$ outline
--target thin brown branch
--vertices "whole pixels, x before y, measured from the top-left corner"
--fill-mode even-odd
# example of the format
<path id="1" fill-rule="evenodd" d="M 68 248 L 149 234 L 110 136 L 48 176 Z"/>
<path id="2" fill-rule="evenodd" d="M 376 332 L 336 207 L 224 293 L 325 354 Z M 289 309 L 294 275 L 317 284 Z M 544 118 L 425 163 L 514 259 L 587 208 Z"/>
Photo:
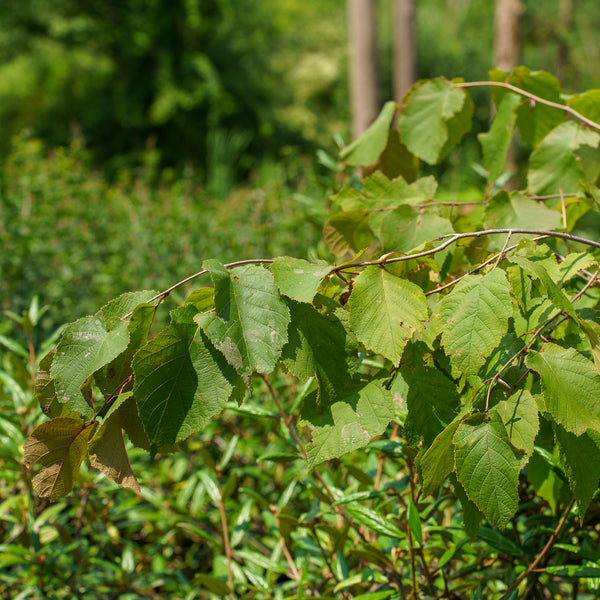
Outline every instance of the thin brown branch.
<path id="1" fill-rule="evenodd" d="M 535 559 L 529 566 L 507 589 L 500 599 L 502 600 L 508 597 L 519 585 L 526 578 L 534 571 L 542 560 L 550 550 L 556 541 L 575 503 L 575 497 L 573 497 L 556 528 L 550 537 L 542 550 Z"/>
<path id="2" fill-rule="evenodd" d="M 466 82 L 456 83 L 455 85 L 462 88 L 475 87 L 501 87 L 512 91 L 530 99 L 538 103 L 560 110 L 569 114 L 592 128 L 600 131 L 600 124 L 586 117 L 569 106 L 548 100 L 531 93 L 506 82 L 484 81 L 477 81 L 475 82 Z"/>
<path id="3" fill-rule="evenodd" d="M 230 591 L 230 595 L 231 600 L 235 600 L 235 593 L 232 569 L 232 554 L 226 514 L 221 484 L 219 475 L 217 480 L 219 492 L 219 510 L 222 530 L 227 567 L 228 586 Z"/>

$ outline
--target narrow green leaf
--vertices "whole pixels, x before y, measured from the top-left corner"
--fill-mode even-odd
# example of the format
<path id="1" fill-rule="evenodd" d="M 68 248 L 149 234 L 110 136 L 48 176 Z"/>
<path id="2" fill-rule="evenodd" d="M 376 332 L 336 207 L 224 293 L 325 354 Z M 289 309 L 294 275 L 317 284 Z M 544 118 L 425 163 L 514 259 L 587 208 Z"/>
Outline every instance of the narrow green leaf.
<path id="1" fill-rule="evenodd" d="M 577 501 L 580 523 L 583 523 L 585 513 L 591 502 L 594 494 L 598 489 L 600 478 L 600 433 L 590 430 L 579 436 L 567 431 L 558 424 L 555 428 L 556 440 L 558 445 L 561 464 L 568 478 L 570 487 Z"/>
<path id="2" fill-rule="evenodd" d="M 310 468 L 317 464 L 330 460 L 367 445 L 373 438 L 383 433 L 393 416 L 392 393 L 381 387 L 381 381 L 373 380 L 365 385 L 349 389 L 335 402 L 322 413 L 315 405 L 307 402 L 302 413 L 302 426 L 309 426 L 312 431 L 312 441 L 307 447 L 308 461 Z"/>
<path id="3" fill-rule="evenodd" d="M 521 101 L 521 97 L 515 94 L 506 94 L 501 100 L 497 108 L 497 111 L 488 133 L 479 133 L 478 138 L 482 147 L 483 153 L 483 157 L 488 169 L 488 183 L 494 183 L 503 172 L 509 147 L 510 147 L 517 116 L 515 109 Z"/>
<path id="4" fill-rule="evenodd" d="M 600 567 L 585 566 L 579 565 L 556 565 L 546 567 L 545 572 L 556 577 L 569 577 L 583 579 L 600 578 Z"/>
<path id="5" fill-rule="evenodd" d="M 406 537 L 405 533 L 394 523 L 389 519 L 375 511 L 359 504 L 350 504 L 345 507 L 346 512 L 348 513 L 359 523 L 366 526 L 370 530 L 380 534 L 399 539 L 402 539 Z"/>
<path id="6" fill-rule="evenodd" d="M 363 209 L 359 208 L 336 213 L 329 218 L 326 223 L 323 232 L 323 239 L 326 243 L 333 254 L 337 256 L 342 256 L 350 252 L 358 253 L 367 248 L 371 243 L 373 239 L 373 233 L 370 228 L 368 223 L 369 213 Z"/>
<path id="7" fill-rule="evenodd" d="M 386 147 L 388 140 L 388 135 L 392 122 L 392 120 L 399 106 L 394 102 L 388 100 L 382 109 L 378 117 L 364 133 L 341 151 L 340 156 L 342 160 L 352 167 L 366 166 L 370 166 L 375 164 Z"/>
<path id="8" fill-rule="evenodd" d="M 526 358 L 526 365 L 540 375 L 544 399 L 545 409 L 552 416 L 553 420 L 575 435 L 582 435 L 589 429 L 600 429 L 600 376 L 593 363 L 572 348 L 566 349 L 554 344 L 545 344 L 543 352 L 529 351 Z"/>
<path id="9" fill-rule="evenodd" d="M 332 266 L 323 261 L 313 263 L 300 259 L 285 257 L 277 257 L 271 266 L 271 270 L 273 274 L 275 283 L 283 295 L 299 302 L 311 303 L 323 279 L 330 273 Z"/>
<path id="10" fill-rule="evenodd" d="M 456 419 L 438 434 L 429 448 L 420 461 L 420 467 L 422 475 L 423 495 L 429 495 L 437 490 L 454 469 L 454 454 L 453 437 L 460 424 L 460 420 Z"/>
<path id="11" fill-rule="evenodd" d="M 421 331 L 429 316 L 429 311 L 427 301 L 421 288 L 411 282 L 400 278 L 379 267 L 371 266 L 365 268 L 355 281 L 353 290 L 348 303 L 350 310 L 350 324 L 358 339 L 368 349 L 389 359 L 395 364 L 399 363 L 405 344 L 416 331 Z"/>
<path id="12" fill-rule="evenodd" d="M 479 529 L 479 537 L 493 548 L 511 556 L 518 557 L 516 558 L 522 557 L 524 553 L 520 546 L 519 546 L 500 532 L 484 525 Z"/>
<path id="13" fill-rule="evenodd" d="M 407 518 L 413 541 L 415 543 L 419 546 L 421 546 L 423 542 L 423 535 L 421 522 L 419 513 L 417 508 L 411 498 L 408 498 Z"/>
<path id="14" fill-rule="evenodd" d="M 221 270 L 208 261 L 204 264 L 211 272 L 215 286 L 215 304 L 216 314 L 199 314 L 196 318 L 213 345 L 221 352 L 227 361 L 250 386 L 252 373 L 270 373 L 274 368 L 281 354 L 282 349 L 287 340 L 287 328 L 290 321 L 289 310 L 273 280 L 273 274 L 267 269 L 254 265 L 239 266 L 229 271 Z"/>
<path id="15" fill-rule="evenodd" d="M 412 154 L 431 164 L 437 164 L 449 150 L 452 144 L 459 142 L 463 134 L 470 129 L 470 113 L 462 114 L 463 108 L 470 106 L 467 93 L 442 77 L 436 79 L 419 81 L 411 87 L 406 97 L 406 105 L 399 118 L 399 127 L 401 140 Z M 457 124 L 450 127 L 451 119 L 457 115 L 462 117 Z"/>
<path id="16" fill-rule="evenodd" d="M 456 473 L 468 496 L 477 506 L 482 513 L 501 529 L 504 529 L 517 510 L 518 502 L 518 476 L 523 464 L 523 453 L 516 451 L 511 444 L 505 427 L 498 413 L 491 412 L 488 421 L 483 417 L 473 417 L 470 421 L 461 423 L 454 437 Z"/>
<path id="17" fill-rule="evenodd" d="M 488 356 L 500 342 L 508 328 L 508 320 L 512 313 L 509 284 L 503 271 L 496 269 L 484 275 L 470 275 L 457 284 L 449 294 L 443 298 L 439 308 L 438 321 L 443 332 L 441 340 L 451 361 L 453 374 L 457 377 L 461 375 L 476 375 Z"/>
<path id="18" fill-rule="evenodd" d="M 578 181 L 585 176 L 580 162 L 574 152 L 583 145 L 597 148 L 600 142 L 600 134 L 588 128 L 573 121 L 569 121 L 559 125 L 546 136 L 531 155 L 527 180 L 529 189 L 532 193 L 540 195 L 563 193 L 572 193 L 578 189 Z"/>
<path id="19" fill-rule="evenodd" d="M 529 391 L 523 390 L 519 390 L 505 400 L 501 401 L 494 407 L 493 411 L 499 414 L 506 428 L 511 443 L 514 448 L 525 453 L 524 460 L 525 460 L 534 453 L 534 442 L 539 429 L 538 408 L 534 398 Z"/>
<path id="20" fill-rule="evenodd" d="M 87 447 L 88 441 L 94 430 L 94 426 L 85 424 L 83 420 L 65 417 L 60 417 L 43 423 L 34 429 L 24 446 L 24 459 L 27 464 L 39 463 L 44 468 L 34 476 L 32 483 L 35 491 L 42 497 L 49 497 L 52 502 L 65 496 L 72 490 L 78 474 L 80 466 L 87 454 Z"/>

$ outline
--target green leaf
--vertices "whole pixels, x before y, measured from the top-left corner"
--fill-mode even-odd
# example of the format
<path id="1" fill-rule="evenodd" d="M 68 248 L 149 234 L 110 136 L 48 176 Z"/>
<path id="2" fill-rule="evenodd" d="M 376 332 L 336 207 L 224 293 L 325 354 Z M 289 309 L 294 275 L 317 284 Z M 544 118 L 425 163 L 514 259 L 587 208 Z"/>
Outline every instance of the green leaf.
<path id="1" fill-rule="evenodd" d="M 43 423 L 34 429 L 24 446 L 24 459 L 27 464 L 39 463 L 43 467 L 41 471 L 35 475 L 32 481 L 33 487 L 37 494 L 54 501 L 66 495 L 72 490 L 78 474 L 80 466 L 87 454 L 87 447 L 88 441 L 94 430 L 94 426 L 87 424 L 81 419 L 60 417 Z"/>
<path id="2" fill-rule="evenodd" d="M 530 192 L 540 195 L 563 193 L 572 193 L 578 190 L 578 181 L 585 177 L 580 161 L 574 153 L 578 149 L 583 145 L 597 148 L 600 141 L 600 134 L 572 121 L 568 121 L 559 125 L 545 137 L 531 155 L 527 180 Z"/>
<path id="3" fill-rule="evenodd" d="M 533 222 L 536 228 L 546 230 L 554 230 L 562 227 L 560 214 L 532 200 L 520 192 L 513 192 L 509 194 L 502 189 L 490 199 L 484 211 L 484 223 L 486 228 L 531 228 Z"/>
<path id="4" fill-rule="evenodd" d="M 130 464 L 124 440 L 121 421 L 120 408 L 124 401 L 131 397 L 131 392 L 127 392 L 119 397 L 113 404 L 96 432 L 89 445 L 90 464 L 101 471 L 111 480 L 124 487 L 130 488 L 138 492 L 141 491 Z"/>
<path id="5" fill-rule="evenodd" d="M 589 428 L 600 429 L 600 376 L 593 363 L 570 347 L 566 349 L 554 344 L 545 344 L 543 351 L 539 352 L 529 350 L 526 360 L 527 367 L 538 373 L 541 378 L 545 409 L 552 417 L 555 422 L 561 425 L 569 432 L 579 435 L 584 434 Z"/>
<path id="6" fill-rule="evenodd" d="M 325 461 L 337 458 L 349 452 L 365 446 L 375 437 L 382 434 L 393 417 L 392 393 L 381 387 L 380 380 L 373 380 L 365 385 L 346 390 L 345 394 L 322 412 L 313 404 L 306 402 L 302 414 L 302 425 L 309 426 L 312 431 L 312 441 L 307 447 L 308 462 L 310 468 Z"/>
<path id="7" fill-rule="evenodd" d="M 333 215 L 326 222 L 323 233 L 323 239 L 327 244 L 332 253 L 338 256 L 342 256 L 349 252 L 357 253 L 367 248 L 371 243 L 373 239 L 373 233 L 370 228 L 368 222 L 369 213 L 360 208 L 340 212 Z"/>
<path id="8" fill-rule="evenodd" d="M 480 529 L 481 520 L 483 519 L 483 515 L 474 502 L 471 501 L 467 495 L 462 485 L 458 480 L 455 473 L 451 473 L 450 480 L 454 488 L 455 494 L 459 500 L 463 511 L 463 521 L 466 535 L 472 540 L 476 538 Z"/>
<path id="9" fill-rule="evenodd" d="M 441 77 L 436 79 L 420 81 L 413 85 L 406 97 L 406 106 L 399 117 L 399 127 L 401 140 L 412 154 L 431 164 L 437 164 L 450 149 L 451 145 L 459 141 L 464 133 L 470 129 L 470 113 L 463 114 L 463 108 L 468 107 L 470 100 L 464 90 Z M 457 115 L 461 116 L 458 123 L 451 126 L 451 119 Z"/>
<path id="10" fill-rule="evenodd" d="M 496 269 L 484 275 L 470 275 L 457 284 L 451 292 L 442 299 L 437 319 L 443 332 L 441 341 L 451 361 L 454 376 L 467 375 L 476 375 L 488 356 L 500 342 L 508 328 L 508 319 L 512 313 L 509 284 L 503 271 Z"/>
<path id="11" fill-rule="evenodd" d="M 379 170 L 384 174 L 391 179 L 401 176 L 408 182 L 414 182 L 417 178 L 419 174 L 420 162 L 418 158 L 408 151 L 405 145 L 401 143 L 398 130 L 390 129 L 388 135 L 387 145 L 381 154 L 375 168 Z"/>
<path id="12" fill-rule="evenodd" d="M 285 257 L 278 257 L 274 261 L 271 267 L 275 283 L 279 288 L 280 292 L 284 295 L 299 302 L 311 303 L 323 279 L 330 273 L 332 266 L 323 261 L 313 263 L 300 259 Z"/>
<path id="13" fill-rule="evenodd" d="M 352 167 L 367 166 L 373 165 L 376 163 L 386 147 L 388 140 L 388 136 L 393 118 L 399 106 L 395 102 L 387 101 L 376 120 L 371 125 L 362 135 L 341 151 L 340 155 L 342 160 Z"/>
<path id="14" fill-rule="evenodd" d="M 506 429 L 498 413 L 492 411 L 487 421 L 484 416 L 477 416 L 460 424 L 454 437 L 456 470 L 457 476 L 469 498 L 474 502 L 482 513 L 502 530 L 516 512 L 518 504 L 518 476 L 523 464 L 523 454 L 514 449 L 510 442 Z"/>
<path id="15" fill-rule="evenodd" d="M 352 376 L 358 368 L 357 345 L 355 337 L 341 318 L 345 313 L 323 315 L 310 305 L 288 301 L 291 318 L 288 334 L 289 340 L 283 349 L 281 358 L 286 368 L 294 375 L 303 381 L 316 376 L 319 386 L 319 400 L 329 404 L 349 383 Z"/>
<path id="16" fill-rule="evenodd" d="M 410 497 L 408 500 L 407 519 L 414 543 L 415 543 L 419 546 L 421 546 L 423 542 L 423 535 L 421 522 L 419 513 L 417 508 Z"/>
<path id="17" fill-rule="evenodd" d="M 420 468 L 422 476 L 423 494 L 427 495 L 431 494 L 437 490 L 454 469 L 454 456 L 453 437 L 460 424 L 460 420 L 456 419 L 438 434 L 429 448 L 420 461 Z"/>
<path id="18" fill-rule="evenodd" d="M 368 349 L 390 359 L 395 365 L 399 362 L 406 342 L 411 338 L 414 332 L 422 330 L 429 316 L 429 311 L 427 301 L 421 288 L 410 282 L 400 278 L 377 266 L 369 266 L 356 278 L 348 304 L 350 311 L 350 325 L 359 340 Z"/>
<path id="19" fill-rule="evenodd" d="M 205 266 L 210 270 L 215 286 L 215 304 L 216 314 L 199 314 L 196 319 L 212 343 L 223 355 L 231 366 L 251 385 L 251 377 L 253 373 L 271 373 L 281 354 L 282 349 L 287 340 L 287 329 L 290 319 L 289 310 L 273 280 L 273 274 L 266 269 L 255 265 L 238 266 L 230 271 L 221 270 L 215 261 L 206 261 Z"/>
<path id="20" fill-rule="evenodd" d="M 600 325 L 594 321 L 582 318 L 581 323 L 590 343 L 594 362 L 597 371 L 600 373 Z"/>
<path id="21" fill-rule="evenodd" d="M 583 524 L 585 513 L 591 502 L 594 494 L 598 489 L 598 484 L 600 480 L 600 433 L 590 430 L 578 437 L 557 424 L 555 431 L 561 465 L 567 475 L 570 487 L 577 501 L 580 523 Z"/>
<path id="22" fill-rule="evenodd" d="M 482 147 L 484 161 L 488 169 L 488 183 L 494 183 L 503 172 L 507 154 L 510 146 L 516 121 L 517 116 L 515 108 L 521 101 L 521 97 L 515 94 L 506 94 L 501 100 L 497 108 L 497 111 L 488 133 L 479 133 L 478 138 Z"/>
<path id="23" fill-rule="evenodd" d="M 405 533 L 394 523 L 389 519 L 375 511 L 359 504 L 358 503 L 346 505 L 345 510 L 349 514 L 359 523 L 365 526 L 372 531 L 393 538 L 402 539 L 406 537 Z"/>
<path id="24" fill-rule="evenodd" d="M 581 94 L 578 94 L 569 99 L 568 104 L 569 106 L 584 116 L 596 122 L 600 122 L 600 89 L 590 89 Z"/>
<path id="25" fill-rule="evenodd" d="M 519 390 L 505 400 L 498 403 L 492 410 L 500 415 L 508 434 L 510 442 L 514 448 L 525 453 L 525 457 L 531 456 L 534 451 L 534 444 L 539 428 L 538 408 L 534 398 L 529 391 L 523 390 Z"/>
<path id="26" fill-rule="evenodd" d="M 121 320 L 122 316 L 134 310 L 137 305 L 146 301 L 156 294 L 148 291 L 125 294 L 107 304 L 94 316 L 87 316 L 67 326 L 57 347 L 50 373 L 54 381 L 58 402 L 68 403 L 71 408 L 78 411 L 86 418 L 91 418 L 94 414 L 94 407 L 84 399 L 81 388 L 89 377 L 125 351 L 129 343 L 128 320 Z"/>
<path id="27" fill-rule="evenodd" d="M 561 577 L 570 577 L 583 579 L 600 578 L 600 567 L 576 565 L 555 565 L 546 567 L 545 572 L 552 576 Z"/>
<path id="28" fill-rule="evenodd" d="M 451 222 L 447 219 L 427 211 L 423 211 L 406 205 L 402 205 L 394 210 L 381 213 L 376 232 L 386 252 L 393 251 L 406 253 L 412 250 L 421 248 L 425 243 L 449 233 L 454 233 Z"/>
<path id="29" fill-rule="evenodd" d="M 220 353 L 216 351 L 195 322 L 196 310 L 193 305 L 187 304 L 172 311 L 172 323 L 138 352 L 133 361 L 135 376 L 134 395 L 137 401 L 140 416 L 150 441 L 154 447 L 175 443 L 188 437 L 205 426 L 209 418 L 221 411 L 228 399 L 236 379 L 236 374 Z"/>

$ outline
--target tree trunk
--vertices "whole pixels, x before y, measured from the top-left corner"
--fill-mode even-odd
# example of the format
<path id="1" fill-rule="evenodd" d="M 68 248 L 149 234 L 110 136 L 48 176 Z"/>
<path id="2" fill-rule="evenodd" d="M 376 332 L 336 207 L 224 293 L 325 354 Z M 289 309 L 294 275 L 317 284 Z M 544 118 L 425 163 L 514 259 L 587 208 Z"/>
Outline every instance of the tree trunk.
<path id="1" fill-rule="evenodd" d="M 574 16 L 576 5 L 576 0 L 561 0 L 559 7 L 559 21 L 557 29 L 559 34 L 556 69 L 556 74 L 559 80 L 563 81 L 568 73 L 570 60 L 570 47 L 567 42 L 566 37 L 570 30 L 573 24 Z"/>
<path id="2" fill-rule="evenodd" d="M 405 93 L 416 80 L 417 65 L 415 23 L 415 0 L 394 0 L 393 9 L 393 77 L 394 99 L 399 105 Z"/>
<path id="3" fill-rule="evenodd" d="M 376 117 L 379 109 L 378 86 L 378 72 L 375 0 L 348 0 L 349 48 L 349 59 L 350 100 L 352 119 L 352 134 L 355 139 L 366 130 Z"/>
<path id="4" fill-rule="evenodd" d="M 515 67 L 519 65 L 520 57 L 519 17 L 523 10 L 521 0 L 496 0 L 495 11 L 494 60 L 494 66 L 499 69 L 505 71 L 510 71 Z"/>

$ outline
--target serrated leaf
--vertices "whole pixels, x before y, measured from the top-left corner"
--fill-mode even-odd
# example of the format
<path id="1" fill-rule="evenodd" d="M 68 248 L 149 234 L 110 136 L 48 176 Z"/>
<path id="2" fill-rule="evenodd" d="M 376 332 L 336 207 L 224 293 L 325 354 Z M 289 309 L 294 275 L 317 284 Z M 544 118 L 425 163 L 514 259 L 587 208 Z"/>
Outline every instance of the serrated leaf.
<path id="1" fill-rule="evenodd" d="M 484 275 L 470 275 L 457 284 L 454 288 L 441 302 L 437 319 L 443 331 L 441 341 L 451 361 L 454 376 L 467 375 L 476 375 L 488 356 L 500 342 L 508 328 L 508 319 L 512 313 L 509 284 L 503 271 L 496 269 Z"/>
<path id="2" fill-rule="evenodd" d="M 381 213 L 376 232 L 386 252 L 408 252 L 415 249 L 420 249 L 425 243 L 449 233 L 454 233 L 451 222 L 447 219 L 431 213 L 406 205 L 402 205 L 391 211 Z"/>
<path id="3" fill-rule="evenodd" d="M 473 501 L 482 513 L 501 529 L 504 529 L 518 508 L 518 476 L 523 464 L 523 454 L 514 449 L 510 442 L 506 429 L 498 413 L 491 412 L 488 421 L 483 416 L 475 417 L 469 421 L 461 423 L 454 436 L 456 471 L 457 476 L 469 498 Z"/>
<path id="4" fill-rule="evenodd" d="M 432 80 L 418 81 L 408 92 L 406 98 L 406 105 L 399 118 L 399 127 L 401 140 L 412 154 L 431 164 L 437 164 L 450 148 L 450 143 L 457 143 L 465 132 L 470 129 L 470 114 L 466 114 L 450 131 L 449 124 L 454 116 L 459 115 L 468 102 L 466 92 L 442 77 Z"/>
<path id="5" fill-rule="evenodd" d="M 24 459 L 27 464 L 39 463 L 44 468 L 33 477 L 32 484 L 37 494 L 43 497 L 49 497 L 52 502 L 65 496 L 72 490 L 78 474 L 80 466 L 87 453 L 87 447 L 88 441 L 94 430 L 94 426 L 86 423 L 81 419 L 60 417 L 43 423 L 34 429 L 24 446 Z"/>
<path id="6" fill-rule="evenodd" d="M 529 351 L 526 358 L 527 367 L 538 373 L 541 379 L 545 408 L 555 422 L 561 425 L 568 431 L 577 435 L 582 435 L 589 429 L 600 429 L 600 376 L 593 363 L 570 347 L 566 349 L 554 344 L 545 344 L 543 352 Z"/>
<path id="7" fill-rule="evenodd" d="M 388 134 L 394 116 L 399 106 L 394 101 L 388 101 L 382 109 L 378 117 L 362 135 L 341 151 L 340 156 L 342 160 L 352 167 L 366 166 L 370 166 L 375 164 L 386 147 L 388 140 Z"/>
<path id="8" fill-rule="evenodd" d="M 156 447 L 174 443 L 188 437 L 202 428 L 210 417 L 221 411 L 228 399 L 234 384 L 236 375 L 220 354 L 215 350 L 194 321 L 196 310 L 193 305 L 187 304 L 172 311 L 172 323 L 138 351 L 133 360 L 133 368 L 135 375 L 134 395 L 137 401 L 140 417 L 150 441 Z"/>
<path id="9" fill-rule="evenodd" d="M 454 469 L 454 456 L 453 437 L 457 429 L 460 424 L 460 420 L 456 419 L 438 434 L 429 448 L 420 461 L 420 468 L 422 476 L 423 494 L 427 495 L 431 494 L 437 490 Z"/>
<path id="10" fill-rule="evenodd" d="M 594 321 L 582 318 L 581 323 L 590 343 L 594 362 L 597 371 L 600 373 L 600 325 Z"/>
<path id="11" fill-rule="evenodd" d="M 361 208 L 357 208 L 350 210 L 336 213 L 329 218 L 326 223 L 323 232 L 323 239 L 327 244 L 332 253 L 338 256 L 342 256 L 349 252 L 357 253 L 367 248 L 371 243 L 373 239 L 373 233 L 370 228 L 368 223 L 369 213 Z"/>
<path id="12" fill-rule="evenodd" d="M 310 468 L 327 460 L 339 457 L 349 452 L 365 446 L 375 437 L 382 434 L 393 417 L 392 393 L 381 387 L 381 381 L 373 380 L 365 385 L 346 390 L 345 394 L 325 409 L 324 414 L 314 406 L 305 405 L 302 415 L 303 425 L 311 426 L 312 434 L 312 441 L 307 447 L 308 462 Z"/>
<path id="13" fill-rule="evenodd" d="M 582 252 L 578 253 L 569 253 L 558 266 L 558 271 L 559 277 L 553 281 L 558 285 L 562 285 L 570 280 L 577 275 L 578 272 L 591 266 L 598 263 L 598 259 L 591 254 L 586 252 Z"/>
<path id="14" fill-rule="evenodd" d="M 560 214 L 532 200 L 520 192 L 513 192 L 509 194 L 502 189 L 490 199 L 484 211 L 484 223 L 486 228 L 530 228 L 534 222 L 536 228 L 546 230 L 560 229 L 562 225 Z"/>
<path id="15" fill-rule="evenodd" d="M 270 373 L 274 368 L 281 354 L 282 349 L 287 340 L 287 328 L 290 321 L 289 310 L 273 280 L 273 274 L 266 269 L 255 265 L 240 266 L 224 273 L 208 262 L 204 263 L 211 272 L 215 286 L 215 304 L 216 314 L 199 314 L 196 318 L 213 345 L 221 352 L 227 361 L 246 381 L 250 386 L 252 373 Z"/>
<path id="16" fill-rule="evenodd" d="M 96 432 L 89 445 L 90 464 L 101 471 L 110 479 L 120 485 L 140 492 L 140 488 L 130 464 L 123 436 L 120 408 L 125 400 L 131 397 L 131 392 L 127 392 L 116 399 Z"/>
<path id="17" fill-rule="evenodd" d="M 147 291 L 125 294 L 107 304 L 94 316 L 87 316 L 67 326 L 57 347 L 50 371 L 50 375 L 54 380 L 58 402 L 68 403 L 71 408 L 78 411 L 86 418 L 91 418 L 94 414 L 94 409 L 84 398 L 81 392 L 81 387 L 90 376 L 117 357 L 127 348 L 129 340 L 128 327 L 128 320 L 121 320 L 122 316 L 133 310 L 136 306 L 154 296 L 154 292 Z"/>
<path id="18" fill-rule="evenodd" d="M 323 261 L 319 261 L 316 263 L 311 263 L 305 260 L 288 257 L 277 257 L 271 266 L 271 270 L 273 274 L 274 280 L 282 294 L 296 301 L 310 303 L 313 299 L 323 279 L 330 273 L 332 266 Z"/>
<path id="19" fill-rule="evenodd" d="M 573 121 L 569 121 L 559 125 L 546 136 L 531 155 L 527 179 L 529 191 L 539 195 L 563 193 L 571 193 L 577 190 L 579 180 L 585 177 L 580 161 L 574 153 L 583 145 L 597 148 L 600 142 L 600 134 L 588 128 Z"/>
<path id="20" fill-rule="evenodd" d="M 414 332 L 422 330 L 429 316 L 429 311 L 427 301 L 421 288 L 413 283 L 398 277 L 379 267 L 369 265 L 356 279 L 348 304 L 350 311 L 350 325 L 359 340 L 368 349 L 390 359 L 395 365 L 399 362 L 406 342 L 411 338 Z"/>
<path id="21" fill-rule="evenodd" d="M 310 305 L 288 301 L 291 318 L 288 334 L 289 340 L 283 349 L 281 359 L 287 369 L 294 375 L 303 381 L 316 376 L 319 387 L 319 400 L 328 404 L 345 388 L 358 368 L 357 345 L 355 337 L 338 314 L 330 313 L 323 315 Z"/>
<path id="22" fill-rule="evenodd" d="M 510 442 L 516 449 L 525 453 L 525 458 L 532 455 L 534 451 L 534 443 L 539 428 L 538 407 L 535 400 L 529 391 L 523 390 L 519 390 L 506 399 L 498 403 L 492 410 L 499 414 L 504 424 L 509 437 Z"/>
<path id="23" fill-rule="evenodd" d="M 597 491 L 600 478 L 600 433 L 590 430 L 579 436 L 569 432 L 562 427 L 557 425 L 555 431 L 561 465 L 567 475 L 570 487 L 576 499 L 579 511 L 579 521 L 583 524 L 585 513 L 592 500 L 593 495 Z"/>
<path id="24" fill-rule="evenodd" d="M 521 101 L 521 97 L 515 94 L 506 94 L 501 100 L 497 108 L 497 111 L 491 126 L 488 132 L 479 134 L 478 138 L 482 147 L 484 161 L 488 169 L 488 183 L 494 183 L 503 172 L 507 154 L 510 146 L 516 121 L 517 115 L 515 109 Z"/>

